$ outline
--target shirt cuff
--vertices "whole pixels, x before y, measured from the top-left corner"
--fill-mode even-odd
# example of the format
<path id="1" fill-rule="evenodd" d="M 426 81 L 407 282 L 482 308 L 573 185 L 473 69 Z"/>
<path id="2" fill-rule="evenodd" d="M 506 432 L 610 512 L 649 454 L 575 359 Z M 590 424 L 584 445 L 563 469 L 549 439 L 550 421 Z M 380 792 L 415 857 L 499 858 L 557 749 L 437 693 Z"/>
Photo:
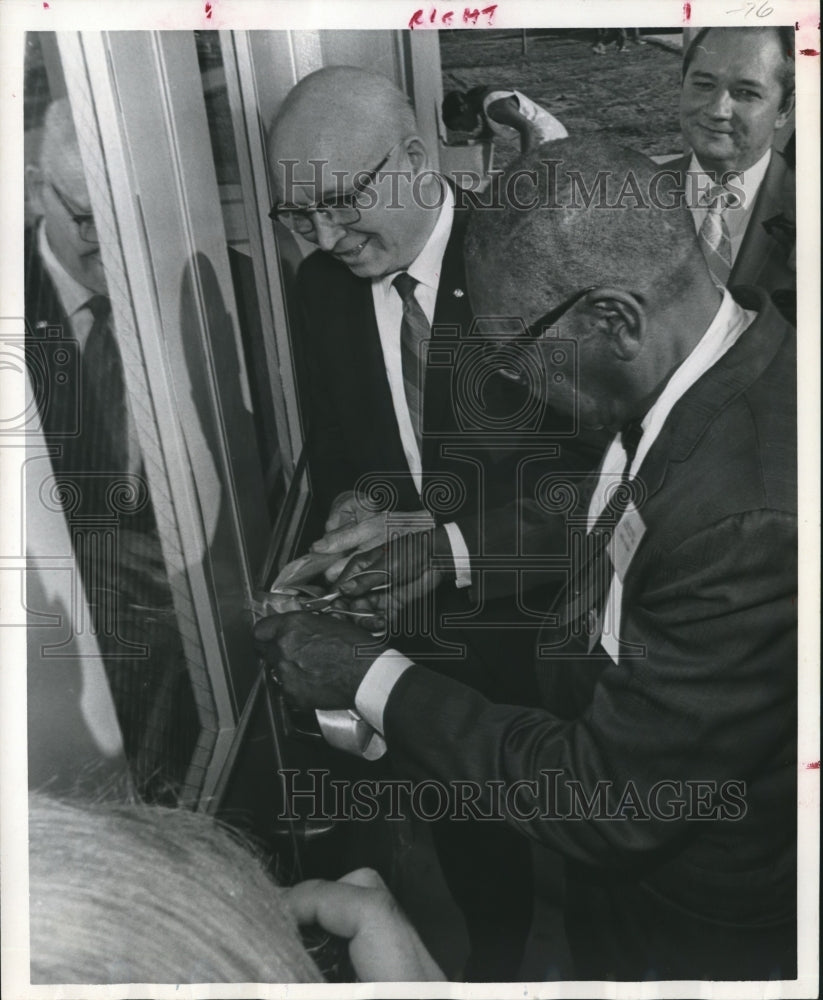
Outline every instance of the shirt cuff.
<path id="1" fill-rule="evenodd" d="M 443 525 L 448 537 L 451 548 L 455 571 L 455 587 L 464 588 L 471 586 L 472 582 L 470 558 L 468 549 L 461 531 L 454 521 Z"/>
<path id="2" fill-rule="evenodd" d="M 405 670 L 414 663 L 402 654 L 392 649 L 388 649 L 381 654 L 370 667 L 360 683 L 355 696 L 355 707 L 360 716 L 382 735 L 384 734 L 383 719 L 385 707 L 394 685 Z"/>

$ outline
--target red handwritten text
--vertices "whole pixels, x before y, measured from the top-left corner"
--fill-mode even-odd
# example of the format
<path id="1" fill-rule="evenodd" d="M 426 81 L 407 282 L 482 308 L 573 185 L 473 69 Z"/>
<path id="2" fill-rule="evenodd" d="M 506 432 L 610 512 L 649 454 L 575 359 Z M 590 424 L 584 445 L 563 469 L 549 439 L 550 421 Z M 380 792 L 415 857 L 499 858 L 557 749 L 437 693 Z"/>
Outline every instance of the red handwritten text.
<path id="1" fill-rule="evenodd" d="M 445 26 L 451 28 L 456 11 L 454 10 L 439 11 L 433 6 L 426 17 L 424 9 L 419 9 L 413 14 L 408 23 L 408 29 Z M 462 22 L 476 27 L 483 16 L 487 19 L 481 26 L 491 26 L 498 4 L 493 4 L 481 9 L 465 7 L 462 13 Z"/>

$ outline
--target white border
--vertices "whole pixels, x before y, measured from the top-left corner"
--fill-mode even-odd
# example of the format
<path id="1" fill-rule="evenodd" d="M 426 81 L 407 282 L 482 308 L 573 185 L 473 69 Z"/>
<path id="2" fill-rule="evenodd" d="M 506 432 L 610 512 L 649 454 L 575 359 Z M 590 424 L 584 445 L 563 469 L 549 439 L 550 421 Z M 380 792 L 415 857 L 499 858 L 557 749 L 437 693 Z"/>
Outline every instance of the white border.
<path id="1" fill-rule="evenodd" d="M 799 500 L 801 571 L 800 626 L 799 847 L 799 981 L 776 983 L 546 983 L 503 986 L 451 984 L 372 984 L 316 987 L 271 985 L 151 987 L 28 987 L 25 678 L 26 644 L 23 620 L 2 629 L 0 672 L 0 789 L 0 861 L 2 865 L 2 994 L 12 1000 L 27 998 L 168 997 L 406 997 L 592 997 L 804 997 L 817 995 L 819 900 L 819 768 L 809 768 L 819 757 L 819 672 L 820 236 L 820 120 L 819 55 L 797 57 L 797 146 L 799 373 Z M 22 126 L 23 34 L 24 30 L 137 29 L 230 29 L 405 28 L 416 10 L 443 12 L 489 5 L 395 0 L 215 0 L 134 0 L 130 3 L 95 0 L 0 0 L 0 204 L 5 235 L 0 263 L 0 325 L 23 313 L 23 201 Z M 494 11 L 492 27 L 672 26 L 798 24 L 797 50 L 820 50 L 819 6 L 811 0 L 694 0 L 691 4 L 664 0 L 566 0 L 561 4 L 501 0 Z M 0 562 L 20 549 L 20 489 L 23 448 L 2 448 Z M 2 417 L 23 410 L 22 381 L 1 363 Z M 0 572 L 0 608 L 18 606 L 15 574 Z"/>

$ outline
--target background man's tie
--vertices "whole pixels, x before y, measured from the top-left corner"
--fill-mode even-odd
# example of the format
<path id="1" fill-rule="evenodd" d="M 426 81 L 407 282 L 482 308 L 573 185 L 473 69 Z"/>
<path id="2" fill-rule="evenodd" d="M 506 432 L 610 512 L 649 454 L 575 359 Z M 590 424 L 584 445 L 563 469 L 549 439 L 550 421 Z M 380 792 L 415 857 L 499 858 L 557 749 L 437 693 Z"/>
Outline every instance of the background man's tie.
<path id="1" fill-rule="evenodd" d="M 110 316 L 110 301 L 106 296 L 98 295 L 89 300 L 88 305 L 94 319 L 81 359 L 82 375 L 82 393 L 80 437 L 82 442 L 83 463 L 78 471 L 101 474 L 101 485 L 104 472 L 107 480 L 128 470 L 128 441 L 126 403 L 122 363 L 120 353 L 112 330 Z"/>
<path id="2" fill-rule="evenodd" d="M 710 189 L 706 205 L 707 211 L 699 232 L 700 245 L 715 284 L 722 289 L 727 285 L 731 270 L 731 244 L 728 226 L 724 213 L 730 202 L 731 194 L 721 186 L 717 185 Z"/>
<path id="3" fill-rule="evenodd" d="M 422 424 L 425 360 L 425 346 L 431 337 L 431 328 L 423 310 L 416 298 L 414 291 L 418 282 L 406 272 L 401 272 L 392 282 L 403 302 L 403 313 L 400 336 L 402 369 L 406 396 L 412 423 L 419 447 L 422 451 Z"/>

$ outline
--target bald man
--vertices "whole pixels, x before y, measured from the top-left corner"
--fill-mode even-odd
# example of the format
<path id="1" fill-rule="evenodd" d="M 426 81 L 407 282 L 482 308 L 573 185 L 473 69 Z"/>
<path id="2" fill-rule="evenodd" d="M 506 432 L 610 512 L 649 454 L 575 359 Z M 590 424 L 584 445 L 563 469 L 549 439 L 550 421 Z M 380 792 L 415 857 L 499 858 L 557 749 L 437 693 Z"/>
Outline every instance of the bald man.
<path id="1" fill-rule="evenodd" d="M 577 979 L 792 979 L 796 972 L 796 745 L 797 595 L 795 334 L 762 291 L 721 292 L 711 278 L 685 206 L 673 209 L 648 197 L 644 208 L 580 202 L 579 181 L 592 191 L 604 173 L 611 203 L 625 182 L 647 194 L 657 183 L 656 166 L 642 156 L 589 139 L 568 139 L 542 149 L 516 166 L 535 170 L 534 205 L 476 214 L 466 243 L 470 290 L 479 313 L 520 319 L 528 329 L 523 348 L 545 372 L 531 384 L 587 426 L 607 428 L 613 436 L 598 473 L 585 484 L 558 482 L 528 516 L 542 517 L 548 546 L 555 554 L 578 553 L 566 590 L 546 620 L 535 665 L 543 706 L 533 709 L 494 705 L 469 688 L 387 650 L 357 655 L 358 629 L 302 613 L 264 619 L 258 626 L 259 645 L 293 701 L 332 709 L 353 706 L 383 734 L 397 770 L 415 779 L 438 780 L 478 811 L 518 830 L 533 843 L 538 867 L 548 851 L 564 855 L 566 876 L 566 929 Z M 340 585 L 353 593 L 367 580 L 349 581 L 345 570 Z"/>
<path id="2" fill-rule="evenodd" d="M 352 67 L 329 67 L 305 77 L 289 94 L 269 130 L 269 156 L 276 202 L 271 215 L 318 249 L 303 262 L 297 283 L 304 320 L 295 345 L 304 388 L 303 398 L 316 517 L 324 517 L 327 532 L 367 515 L 352 503 L 351 492 L 358 481 L 386 484 L 387 504 L 400 511 L 427 511 L 445 525 L 456 554 L 463 554 L 463 540 L 456 522 L 475 511 L 481 495 L 488 501 L 501 488 L 510 490 L 510 465 L 495 466 L 499 451 L 490 458 L 492 435 L 466 439 L 461 421 L 471 404 L 455 389 L 460 340 L 469 336 L 472 318 L 464 271 L 462 244 L 467 215 L 467 196 L 435 172 L 407 98 L 388 78 Z M 489 413 L 516 413 L 524 395 L 510 382 L 499 376 L 481 384 L 478 392 Z M 353 540 L 347 533 L 328 536 L 313 548 L 323 551 Z M 443 350 L 425 361 L 432 327 L 438 329 Z M 423 328 L 423 344 L 407 346 L 407 327 Z M 463 446 L 460 457 L 448 455 L 448 444 Z M 353 537 L 361 544 L 366 537 L 364 529 Z M 378 518 L 375 528 L 382 537 L 384 527 Z M 438 505 L 439 490 L 450 499 Z M 595 448 L 583 461 L 594 462 Z"/>
<path id="3" fill-rule="evenodd" d="M 454 191 L 433 170 L 408 100 L 387 78 L 351 67 L 329 67 L 304 78 L 287 97 L 270 129 L 269 156 L 277 202 L 271 215 L 318 249 L 300 268 L 298 287 L 304 320 L 296 348 L 304 378 L 304 409 L 309 427 L 309 461 L 316 512 L 332 530 L 356 515 L 350 493 L 361 476 L 376 474 L 389 484 L 400 510 L 420 510 L 424 477 L 454 469 L 437 455 L 435 438 L 421 434 L 422 413 L 452 408 L 442 390 L 442 373 L 424 372 L 423 384 L 408 389 L 401 342 L 404 301 L 395 279 L 403 273 L 414 279 L 410 306 L 423 324 L 468 328 L 470 318 L 461 247 L 466 212 L 455 208 Z M 454 414 L 446 414 L 447 427 L 455 429 Z"/>
<path id="4" fill-rule="evenodd" d="M 668 166 L 680 172 L 696 230 L 700 234 L 709 266 L 720 286 L 755 285 L 770 293 L 780 309 L 793 323 L 796 314 L 795 211 L 795 174 L 774 144 L 789 124 L 794 106 L 794 28 L 703 28 L 693 37 L 684 56 L 680 108 L 681 131 L 691 152 Z M 726 200 L 713 227 L 712 200 L 716 191 Z"/>

